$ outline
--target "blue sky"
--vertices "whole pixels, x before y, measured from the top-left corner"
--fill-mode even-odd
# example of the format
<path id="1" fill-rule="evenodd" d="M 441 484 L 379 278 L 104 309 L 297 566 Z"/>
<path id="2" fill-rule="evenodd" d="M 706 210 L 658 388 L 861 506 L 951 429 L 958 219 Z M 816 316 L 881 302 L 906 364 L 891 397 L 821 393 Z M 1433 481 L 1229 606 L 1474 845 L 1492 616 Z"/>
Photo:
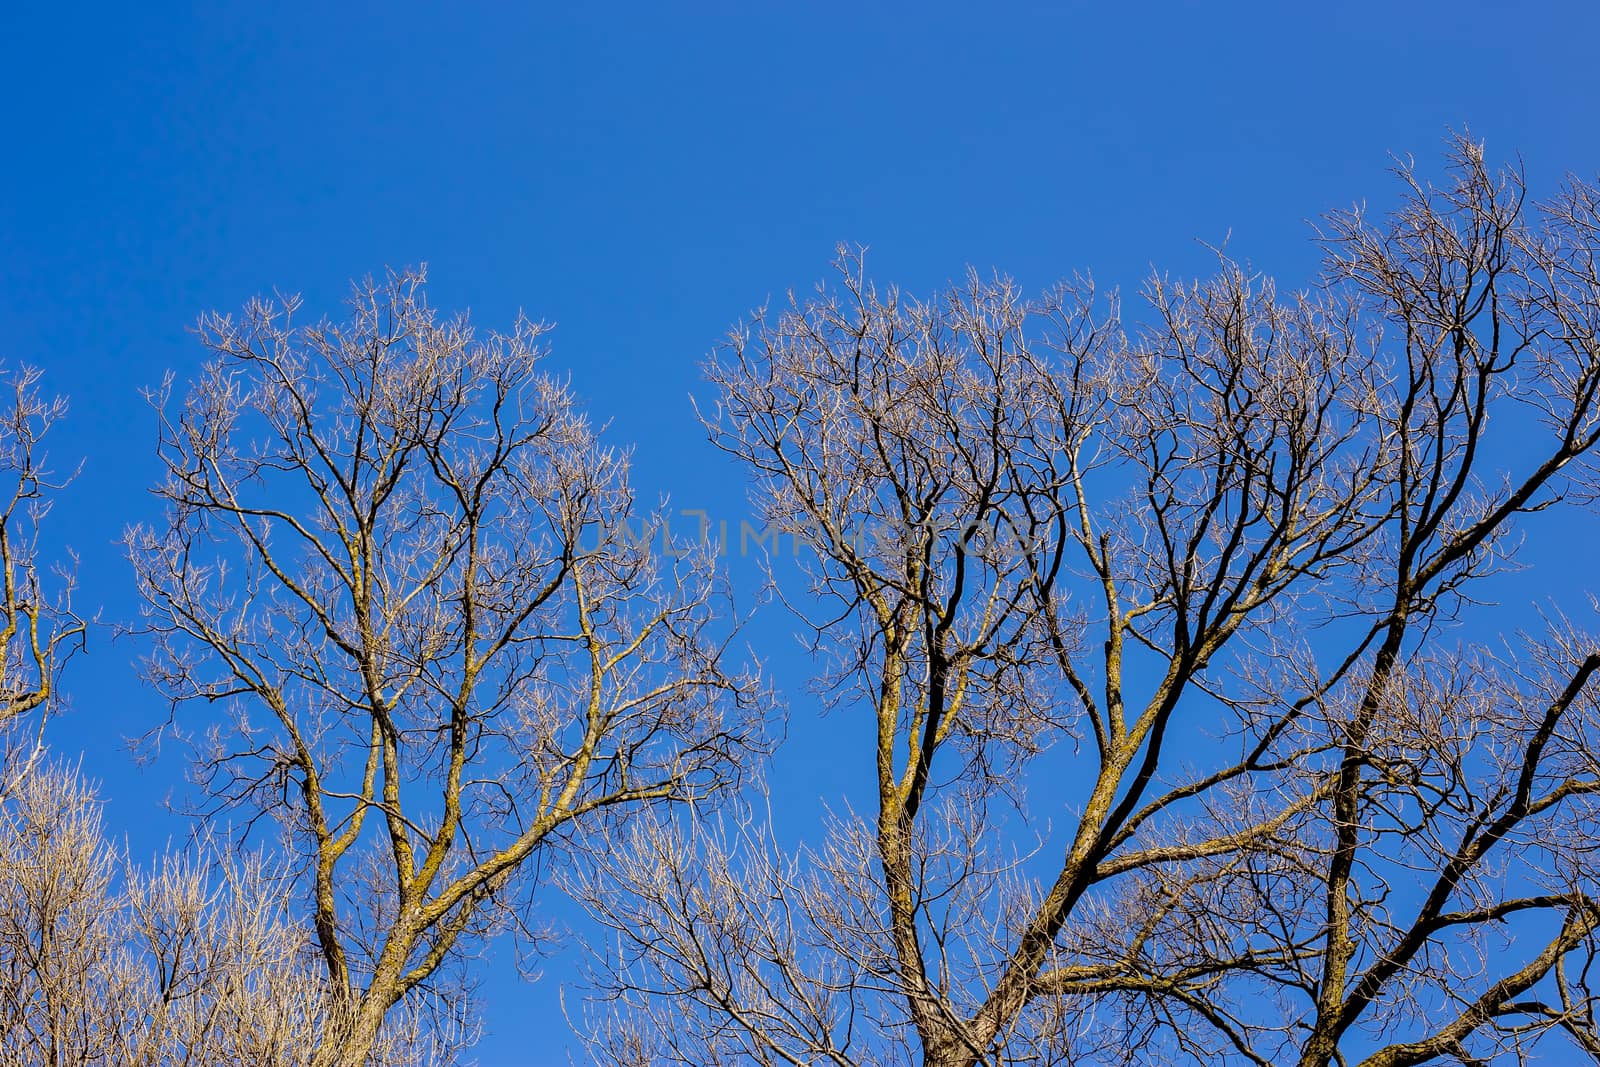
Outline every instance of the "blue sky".
<path id="1" fill-rule="evenodd" d="M 1388 152 L 1437 156 L 1447 127 L 1468 125 L 1495 158 L 1522 152 L 1535 190 L 1548 190 L 1564 171 L 1600 172 L 1600 86 L 1591 75 L 1600 5 L 1565 1 L 1515 11 L 1480 2 L 1397 4 L 818 4 L 280 6 L 271 4 L 12 6 L 1 19 L 0 72 L 6 119 L 0 182 L 0 360 L 43 367 L 48 388 L 71 396 L 71 419 L 52 447 L 57 466 L 86 465 L 56 513 L 50 536 L 80 552 L 83 601 L 113 623 L 133 616 L 132 579 L 114 543 L 126 523 L 152 515 L 154 421 L 138 396 L 170 370 L 188 378 L 203 355 L 185 331 L 203 309 L 231 310 L 272 287 L 304 292 L 312 307 L 333 310 L 351 276 L 427 261 L 437 307 L 470 308 L 481 326 L 508 326 L 517 310 L 557 323 L 553 357 L 617 443 L 637 443 L 636 483 L 647 497 L 670 493 L 675 507 L 742 515 L 742 477 L 704 442 L 689 405 L 703 355 L 747 308 L 823 277 L 837 241 L 868 244 L 874 274 L 921 293 L 974 267 L 1006 271 L 1034 290 L 1077 268 L 1131 290 L 1153 263 L 1180 273 L 1205 267 L 1204 241 L 1219 242 L 1293 286 L 1317 265 L 1305 219 L 1362 198 L 1386 203 Z M 157 807 L 182 769 L 173 759 L 135 770 L 121 744 L 166 713 L 134 677 L 137 646 L 100 630 L 66 682 L 74 703 L 53 741 L 105 782 L 115 826 L 146 851 L 184 828 Z M 833 756 L 841 715 L 820 721 L 780 619 L 759 628 L 795 718 L 776 778 L 801 813 L 860 769 Z M 556 996 L 571 960 L 552 959 L 541 984 L 519 984 L 504 952 L 491 962 L 483 1064 L 527 1062 L 532 1033 L 554 1063 L 566 1038 Z"/>

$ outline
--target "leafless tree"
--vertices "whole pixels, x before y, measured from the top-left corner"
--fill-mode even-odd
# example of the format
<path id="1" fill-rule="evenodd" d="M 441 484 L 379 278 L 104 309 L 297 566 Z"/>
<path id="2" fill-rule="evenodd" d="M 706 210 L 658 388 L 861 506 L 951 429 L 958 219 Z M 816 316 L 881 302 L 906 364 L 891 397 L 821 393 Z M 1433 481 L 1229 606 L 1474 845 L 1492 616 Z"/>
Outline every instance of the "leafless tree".
<path id="1" fill-rule="evenodd" d="M 706 418 L 712 439 L 751 471 L 764 515 L 804 544 L 810 584 L 788 593 L 813 621 L 821 696 L 871 718 L 867 813 L 835 812 L 819 842 L 782 849 L 764 816 L 649 820 L 584 885 L 591 910 L 613 935 L 587 1025 L 596 1054 L 611 1063 L 974 1064 L 1119 1062 L 1390 1065 L 1600 1056 L 1591 983 L 1600 894 L 1594 869 L 1598 643 L 1558 616 L 1545 635 L 1505 637 L 1485 596 L 1526 535 L 1586 517 L 1600 432 L 1600 190 L 1578 181 L 1535 208 L 1516 169 L 1494 170 L 1464 137 L 1437 187 L 1402 166 L 1403 202 L 1384 219 L 1352 211 L 1326 220 L 1326 275 L 1309 291 L 1287 295 L 1233 260 L 1197 285 L 1152 279 L 1135 322 L 1081 280 L 1029 301 L 1009 281 L 978 278 L 924 302 L 869 282 L 858 255 L 843 256 L 839 284 L 741 327 L 709 366 L 719 399 Z"/>
<path id="2" fill-rule="evenodd" d="M 55 1067 L 240 1064 L 297 1067 L 307 1064 L 320 1034 L 335 1026 L 336 1004 L 305 930 L 287 913 L 279 879 L 258 855 L 238 857 L 216 847 L 162 857 L 147 870 L 130 863 L 105 837 L 98 798 L 77 773 L 45 760 L 0 807 L 0 1064 Z M 428 1061 L 412 1034 L 397 1025 L 387 1032 L 374 1062 L 398 1065 Z"/>
<path id="3" fill-rule="evenodd" d="M 657 521 L 634 505 L 625 455 L 601 444 L 565 386 L 541 371 L 543 326 L 522 320 L 509 335 L 476 336 L 464 317 L 440 318 L 424 303 L 421 272 L 358 285 L 347 323 L 299 323 L 297 298 L 252 302 L 241 319 L 207 316 L 199 336 L 214 358 L 183 401 L 159 395 L 166 523 L 133 531 L 127 540 L 147 604 L 148 677 L 175 702 L 222 709 L 197 745 L 199 778 L 215 809 L 233 806 L 278 820 L 300 859 L 320 956 L 353 1021 L 347 1032 L 325 1036 L 317 1063 L 362 1065 L 390 1010 L 428 997 L 454 1013 L 461 988 L 443 986 L 482 940 L 507 925 L 523 928 L 536 875 L 579 841 L 604 840 L 629 811 L 709 796 L 734 779 L 759 738 L 762 713 L 749 674 L 726 667 L 726 597 L 708 552 L 661 545 Z"/>
<path id="4" fill-rule="evenodd" d="M 44 448 L 45 437 L 65 412 L 65 400 L 41 395 L 38 370 L 26 369 L 3 376 L 5 398 L 0 410 L 0 475 L 6 482 L 0 493 L 0 747 L 0 796 L 42 750 L 39 736 L 51 708 L 59 698 L 57 680 L 68 659 L 82 647 L 86 632 L 85 621 L 72 611 L 74 574 L 68 563 L 51 569 L 43 562 L 39 528 L 48 515 L 54 495 L 69 479 L 52 474 Z"/>

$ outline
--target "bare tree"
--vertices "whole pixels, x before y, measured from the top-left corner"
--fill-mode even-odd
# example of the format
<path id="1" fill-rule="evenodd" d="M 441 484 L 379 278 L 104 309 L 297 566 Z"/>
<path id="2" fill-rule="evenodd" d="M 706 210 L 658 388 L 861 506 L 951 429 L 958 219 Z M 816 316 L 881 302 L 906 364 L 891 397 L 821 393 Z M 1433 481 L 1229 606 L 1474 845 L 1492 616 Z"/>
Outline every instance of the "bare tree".
<path id="1" fill-rule="evenodd" d="M 1028 301 L 1007 281 L 978 278 L 923 303 L 871 284 L 858 256 L 843 256 L 839 285 L 741 327 L 709 366 L 719 401 L 706 419 L 713 440 L 751 470 L 763 512 L 808 547 L 809 595 L 823 696 L 870 716 L 870 812 L 834 815 L 821 842 L 786 854 L 757 813 L 738 821 L 653 819 L 585 886 L 591 910 L 614 934 L 590 1028 L 596 1055 L 617 1063 L 972 1064 L 1135 1062 L 1366 1064 L 1523 1062 L 1544 1045 L 1563 1057 L 1600 1055 L 1591 978 L 1600 902 L 1593 855 L 1600 645 L 1558 617 L 1545 636 L 1486 641 L 1499 627 L 1482 591 L 1513 559 L 1520 537 L 1591 500 L 1600 423 L 1600 191 L 1580 181 L 1535 209 L 1516 170 L 1490 170 L 1476 144 L 1457 139 L 1438 188 L 1400 168 L 1405 200 L 1387 219 L 1341 213 L 1326 222 L 1327 275 L 1310 291 L 1287 295 L 1234 261 L 1193 286 L 1152 279 L 1136 324 L 1082 281 Z"/>
<path id="2" fill-rule="evenodd" d="M 181 405 L 160 396 L 167 522 L 133 531 L 128 542 L 148 606 L 149 677 L 175 704 L 219 705 L 229 717 L 212 723 L 198 746 L 200 782 L 217 807 L 236 806 L 279 820 L 302 864 L 318 946 L 332 984 L 350 1008 L 351 1028 L 325 1037 L 317 1063 L 361 1065 L 394 1005 L 428 996 L 453 1011 L 459 988 L 437 988 L 487 935 L 523 921 L 537 874 L 586 835 L 604 841 L 616 820 L 638 808 L 706 797 L 733 780 L 758 737 L 762 714 L 748 676 L 725 667 L 725 597 L 706 551 L 651 550 L 661 531 L 633 502 L 625 455 L 600 444 L 565 386 L 540 371 L 544 327 L 522 320 L 510 334 L 476 337 L 464 317 L 439 319 L 423 301 L 421 272 L 357 286 L 348 323 L 298 323 L 298 298 L 252 302 L 241 320 L 207 316 L 199 334 L 214 358 Z"/>
<path id="3" fill-rule="evenodd" d="M 6 485 L 0 492 L 0 729 L 5 747 L 5 767 L 0 770 L 0 796 L 39 750 L 38 736 L 49 711 L 58 698 L 57 679 L 67 660 L 83 646 L 87 625 L 72 609 L 74 575 L 70 567 L 47 568 L 41 559 L 40 528 L 51 507 L 53 496 L 68 479 L 52 475 L 44 449 L 44 439 L 65 411 L 65 400 L 45 398 L 38 390 L 39 371 L 26 369 L 3 376 L 5 399 L 0 408 L 0 474 Z M 34 735 L 32 744 L 19 743 L 22 731 Z"/>
<path id="4" fill-rule="evenodd" d="M 309 1061 L 319 1035 L 338 1025 L 329 1013 L 338 1009 L 305 931 L 287 913 L 279 876 L 257 856 L 236 857 L 213 847 L 162 857 L 149 870 L 130 864 L 105 837 L 96 793 L 74 772 L 45 761 L 0 807 L 0 1064 L 59 1067 L 245 1063 L 267 1067 L 301 1067 Z M 397 1064 L 429 1062 L 400 1026 L 387 1033 L 375 1062 Z"/>

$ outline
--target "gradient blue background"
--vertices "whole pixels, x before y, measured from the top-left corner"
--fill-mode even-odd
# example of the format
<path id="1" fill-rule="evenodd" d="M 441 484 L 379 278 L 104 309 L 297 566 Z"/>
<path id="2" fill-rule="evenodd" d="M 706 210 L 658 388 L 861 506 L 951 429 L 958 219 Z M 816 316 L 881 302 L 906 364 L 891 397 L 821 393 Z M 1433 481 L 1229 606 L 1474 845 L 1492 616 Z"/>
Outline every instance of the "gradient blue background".
<path id="1" fill-rule="evenodd" d="M 744 513 L 743 478 L 704 443 L 686 398 L 700 387 L 697 362 L 746 309 L 824 276 L 836 241 L 867 243 L 875 274 L 923 292 L 974 266 L 1003 269 L 1034 290 L 1083 267 L 1105 284 L 1134 288 L 1152 263 L 1181 273 L 1205 268 L 1203 241 L 1222 242 L 1292 286 L 1317 266 L 1305 219 L 1364 197 L 1379 207 L 1392 198 L 1387 152 L 1436 158 L 1447 127 L 1469 125 L 1495 158 L 1522 152 L 1535 190 L 1548 190 L 1566 170 L 1600 171 L 1600 94 L 1592 67 L 1600 4 L 1389 3 L 585 5 L 164 5 L 8 6 L 0 17 L 0 359 L 45 368 L 48 388 L 71 395 L 71 419 L 52 445 L 57 467 L 87 463 L 56 512 L 49 536 L 81 553 L 82 600 L 111 624 L 133 616 L 130 575 L 114 544 L 125 524 L 151 515 L 153 420 L 138 395 L 170 370 L 189 377 L 202 355 L 185 330 L 203 309 L 232 309 L 272 287 L 302 291 L 313 308 L 335 310 L 351 276 L 426 260 L 436 306 L 470 309 L 481 326 L 507 326 L 518 309 L 557 323 L 554 358 L 617 443 L 637 442 L 636 483 L 645 495 L 735 518 Z M 185 829 L 159 807 L 183 769 L 175 758 L 136 770 L 123 745 L 166 713 L 132 669 L 139 647 L 100 628 L 66 682 L 74 706 L 54 727 L 53 744 L 103 781 L 114 827 L 145 855 Z M 754 631 L 793 707 L 790 739 L 774 771 L 780 815 L 802 827 L 867 766 L 837 741 L 856 727 L 847 711 L 820 719 L 783 618 L 766 616 Z M 563 1063 L 568 1042 L 557 993 L 573 976 L 573 952 L 549 959 L 537 985 L 516 979 L 507 948 L 487 962 L 484 1064 Z M 1586 529 L 1560 530 L 1568 547 L 1584 545 Z M 549 917 L 570 922 L 573 909 L 552 903 Z"/>

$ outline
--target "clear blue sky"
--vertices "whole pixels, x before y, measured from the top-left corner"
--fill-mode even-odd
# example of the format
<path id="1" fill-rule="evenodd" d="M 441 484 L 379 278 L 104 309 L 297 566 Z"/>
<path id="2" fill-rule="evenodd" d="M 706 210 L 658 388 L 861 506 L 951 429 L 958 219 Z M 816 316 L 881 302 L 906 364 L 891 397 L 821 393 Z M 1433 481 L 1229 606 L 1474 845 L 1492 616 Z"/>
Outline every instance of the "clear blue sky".
<path id="1" fill-rule="evenodd" d="M 740 514 L 742 479 L 703 442 L 688 404 L 702 356 L 748 307 L 823 276 L 836 241 L 868 243 L 875 274 L 921 292 L 975 267 L 1003 269 L 1034 289 L 1080 267 L 1130 289 L 1153 263 L 1181 272 L 1205 265 L 1197 239 L 1219 242 L 1294 285 L 1316 267 L 1304 219 L 1363 197 L 1382 205 L 1394 192 L 1384 173 L 1389 151 L 1437 156 L 1447 126 L 1469 125 L 1495 158 L 1521 151 L 1536 189 L 1549 189 L 1564 171 L 1600 172 L 1600 84 L 1592 74 L 1600 5 L 1570 1 L 1516 9 L 1483 2 L 1386 3 L 1004 4 L 448 5 L 10 5 L 0 21 L 5 124 L 0 160 L 0 359 L 41 366 L 73 411 L 52 452 L 60 467 L 87 458 L 83 475 L 59 505 L 51 535 L 82 553 L 83 600 L 114 622 L 132 616 L 131 577 L 113 543 L 126 523 L 152 515 L 153 421 L 137 395 L 170 369 L 187 378 L 202 356 L 185 331 L 203 309 L 237 309 L 248 296 L 280 286 L 331 310 L 351 276 L 426 260 L 436 306 L 471 309 L 482 326 L 507 326 L 518 308 L 557 323 L 554 358 L 617 441 L 639 444 L 635 481 L 648 497 L 669 492 L 676 506 Z M 143 850 L 183 830 L 157 807 L 182 769 L 174 759 L 136 771 L 121 744 L 165 713 L 131 667 L 139 648 L 99 632 L 67 681 L 75 705 L 53 739 L 105 782 L 114 825 Z M 538 985 L 518 983 L 503 952 L 490 966 L 484 1064 L 562 1062 L 566 1035 L 556 999 L 571 959 L 557 956 Z M 769 650 L 795 719 L 777 774 L 799 820 L 860 767 L 834 757 L 841 716 L 820 721 L 802 688 L 807 664 L 784 647 Z"/>

